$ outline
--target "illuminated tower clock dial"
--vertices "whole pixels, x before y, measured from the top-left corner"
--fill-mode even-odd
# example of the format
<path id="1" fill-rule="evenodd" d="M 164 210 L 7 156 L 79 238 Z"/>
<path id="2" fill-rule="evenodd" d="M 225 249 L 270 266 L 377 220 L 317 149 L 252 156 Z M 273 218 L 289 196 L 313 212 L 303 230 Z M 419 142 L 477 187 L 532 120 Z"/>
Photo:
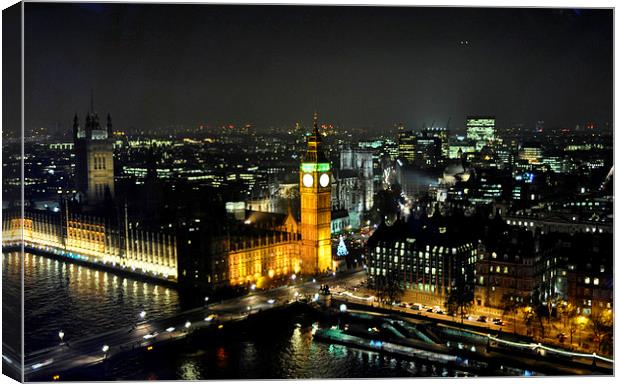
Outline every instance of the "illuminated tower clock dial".
<path id="1" fill-rule="evenodd" d="M 313 186 L 314 179 L 312 175 L 313 174 L 307 173 L 303 175 L 303 180 L 302 178 L 303 184 L 304 186 L 309 188 Z"/>
<path id="2" fill-rule="evenodd" d="M 324 173 L 322 173 L 319 179 L 319 183 L 321 187 L 327 187 L 330 181 L 330 178 L 328 174 Z"/>

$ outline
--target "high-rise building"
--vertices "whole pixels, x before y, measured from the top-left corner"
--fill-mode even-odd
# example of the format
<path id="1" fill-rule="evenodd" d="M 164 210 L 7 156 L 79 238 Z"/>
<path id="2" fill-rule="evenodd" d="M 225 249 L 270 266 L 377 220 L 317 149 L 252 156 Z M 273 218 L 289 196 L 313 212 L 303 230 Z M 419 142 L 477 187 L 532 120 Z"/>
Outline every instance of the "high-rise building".
<path id="1" fill-rule="evenodd" d="M 302 272 L 312 274 L 319 272 L 324 272 L 333 268 L 332 262 L 331 233 L 331 166 L 322 149 L 322 138 L 319 130 L 317 113 L 314 117 L 313 131 L 307 141 L 307 149 L 300 166 L 301 226 L 301 235 L 302 241 L 301 248 Z"/>
<path id="2" fill-rule="evenodd" d="M 522 147 L 519 152 L 519 159 L 527 161 L 530 164 L 540 164 L 542 161 L 542 150 L 540 144 L 536 143 L 525 143 Z"/>
<path id="3" fill-rule="evenodd" d="M 114 194 L 114 171 L 112 125 L 111 118 L 108 113 L 106 127 L 101 127 L 98 115 L 93 111 L 91 105 L 91 111 L 87 114 L 84 129 L 80 126 L 77 113 L 74 118 L 73 129 L 74 148 L 76 157 L 75 177 L 77 190 L 84 194 L 88 203 L 95 203 L 103 201 L 107 196 L 111 198 Z"/>
<path id="4" fill-rule="evenodd" d="M 466 122 L 467 134 L 467 138 L 476 142 L 476 149 L 479 150 L 486 145 L 493 143 L 495 140 L 496 133 L 495 124 L 496 121 L 494 116 L 468 116 Z"/>
<path id="5" fill-rule="evenodd" d="M 413 164 L 415 158 L 416 136 L 413 131 L 399 131 L 398 140 L 398 157 L 402 160 L 409 164 Z"/>

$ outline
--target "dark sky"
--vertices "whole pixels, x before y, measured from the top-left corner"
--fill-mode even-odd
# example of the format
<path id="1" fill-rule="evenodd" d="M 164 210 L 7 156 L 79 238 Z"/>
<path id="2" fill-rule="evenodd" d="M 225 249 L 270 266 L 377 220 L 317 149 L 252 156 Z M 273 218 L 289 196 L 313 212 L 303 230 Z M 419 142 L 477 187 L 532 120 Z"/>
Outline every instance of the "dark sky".
<path id="1" fill-rule="evenodd" d="M 91 87 L 95 92 L 96 111 L 112 114 L 116 127 L 146 129 L 174 124 L 189 125 L 253 122 L 259 126 L 291 125 L 298 120 L 308 124 L 313 110 L 317 108 L 322 119 L 349 127 L 375 127 L 380 130 L 401 121 L 411 128 L 419 128 L 423 122 L 444 125 L 450 116 L 452 129 L 462 128 L 467 114 L 494 114 L 502 127 L 518 122 L 533 126 L 536 120 L 545 120 L 547 126 L 564 125 L 572 126 L 587 120 L 612 121 L 612 10 L 561 10 L 527 9 L 264 6 L 71 4 L 26 3 L 25 22 L 26 129 L 38 126 L 68 128 L 75 111 L 82 116 L 88 110 Z"/>

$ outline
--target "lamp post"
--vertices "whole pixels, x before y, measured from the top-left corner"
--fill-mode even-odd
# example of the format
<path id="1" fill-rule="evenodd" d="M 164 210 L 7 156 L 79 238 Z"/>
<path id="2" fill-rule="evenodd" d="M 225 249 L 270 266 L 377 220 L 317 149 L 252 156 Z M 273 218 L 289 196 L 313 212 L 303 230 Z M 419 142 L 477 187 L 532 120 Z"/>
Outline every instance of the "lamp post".
<path id="1" fill-rule="evenodd" d="M 60 337 L 61 345 L 64 343 L 64 336 L 65 334 L 61 329 L 58 333 L 59 339 Z"/>
<path id="2" fill-rule="evenodd" d="M 139 315 L 140 319 L 143 320 L 145 319 L 146 313 L 144 310 L 140 312 Z"/>
<path id="3" fill-rule="evenodd" d="M 107 353 L 109 350 L 109 346 L 106 344 L 104 344 L 102 348 L 102 350 L 104 354 L 104 361 L 107 357 Z"/>

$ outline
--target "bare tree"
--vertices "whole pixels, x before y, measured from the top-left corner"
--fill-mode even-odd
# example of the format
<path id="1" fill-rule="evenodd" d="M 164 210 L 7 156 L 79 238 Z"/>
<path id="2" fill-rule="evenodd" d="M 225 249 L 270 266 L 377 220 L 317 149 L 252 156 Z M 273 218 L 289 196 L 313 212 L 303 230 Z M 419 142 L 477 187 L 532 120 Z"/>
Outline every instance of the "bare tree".
<path id="1" fill-rule="evenodd" d="M 600 352 L 601 347 L 604 343 L 609 345 L 609 341 L 613 338 L 613 314 L 610 312 L 603 313 L 599 312 L 595 312 L 590 315 L 590 320 L 588 323 L 588 328 L 593 333 L 594 339 L 597 344 L 597 352 Z"/>
<path id="2" fill-rule="evenodd" d="M 375 277 L 375 287 L 376 295 L 380 301 L 385 301 L 394 302 L 400 299 L 404 293 L 404 290 L 398 280 L 396 273 L 390 270 L 385 276 L 381 275 Z"/>

